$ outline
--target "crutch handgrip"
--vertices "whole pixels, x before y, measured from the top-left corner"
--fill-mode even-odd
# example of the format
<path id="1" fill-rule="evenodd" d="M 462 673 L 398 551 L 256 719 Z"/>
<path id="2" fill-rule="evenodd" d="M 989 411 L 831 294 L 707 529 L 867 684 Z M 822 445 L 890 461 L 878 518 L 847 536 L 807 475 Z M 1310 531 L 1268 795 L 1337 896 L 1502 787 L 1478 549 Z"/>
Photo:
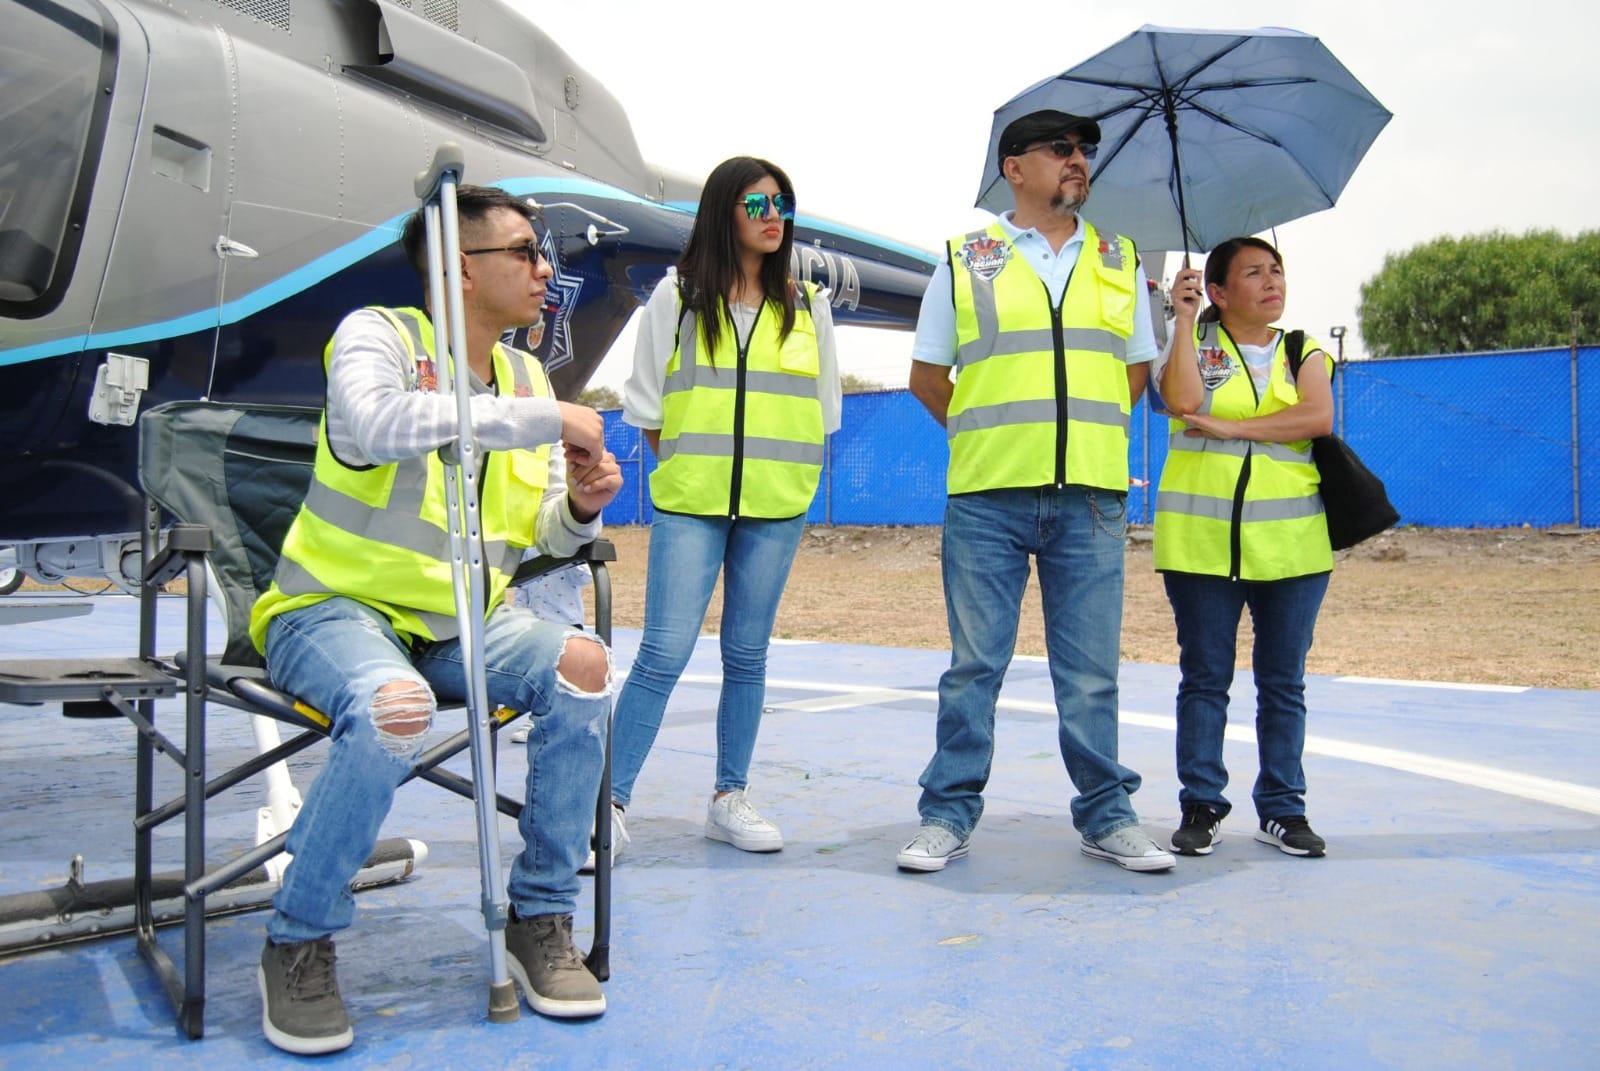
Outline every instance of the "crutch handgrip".
<path id="1" fill-rule="evenodd" d="M 414 190 L 418 199 L 425 202 L 432 200 L 444 175 L 453 172 L 458 180 L 464 171 L 464 155 L 460 146 L 453 142 L 444 142 L 436 148 L 432 162 L 429 168 L 419 173 L 414 181 Z"/>

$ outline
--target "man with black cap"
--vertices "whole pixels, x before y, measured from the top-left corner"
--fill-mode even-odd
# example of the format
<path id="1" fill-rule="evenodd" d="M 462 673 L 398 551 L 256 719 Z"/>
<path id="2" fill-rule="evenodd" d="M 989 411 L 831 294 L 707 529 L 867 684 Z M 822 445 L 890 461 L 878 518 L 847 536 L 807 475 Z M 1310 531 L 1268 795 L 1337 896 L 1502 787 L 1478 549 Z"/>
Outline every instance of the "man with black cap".
<path id="1" fill-rule="evenodd" d="M 947 429 L 950 449 L 942 569 L 953 651 L 950 668 L 941 677 L 936 751 L 921 778 L 921 828 L 896 858 L 900 869 L 933 872 L 967 853 L 993 758 L 996 701 L 1015 643 L 1031 558 L 1038 566 L 1062 756 L 1078 794 L 1071 806 L 1083 853 L 1135 871 L 1170 870 L 1174 857 L 1141 830 L 1130 799 L 1141 778 L 1117 761 L 1118 677 L 1128 465 L 1128 420 L 1156 353 L 1145 274 L 1129 238 L 1099 232 L 1077 214 L 1090 192 L 1089 171 L 1100 133 L 1095 121 L 1056 111 L 1037 111 L 1007 125 L 998 144 L 999 171 L 1011 187 L 1016 208 L 981 230 L 951 239 L 923 299 L 914 343 L 910 390 Z"/>

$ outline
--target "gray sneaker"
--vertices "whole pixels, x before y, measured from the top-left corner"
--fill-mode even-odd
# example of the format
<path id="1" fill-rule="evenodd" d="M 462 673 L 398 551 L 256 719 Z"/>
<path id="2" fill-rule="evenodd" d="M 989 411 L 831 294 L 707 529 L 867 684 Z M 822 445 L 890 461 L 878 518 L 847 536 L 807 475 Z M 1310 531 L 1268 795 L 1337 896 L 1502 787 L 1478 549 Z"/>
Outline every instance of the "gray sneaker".
<path id="1" fill-rule="evenodd" d="M 262 1027 L 267 1040 L 282 1050 L 304 1056 L 342 1051 L 353 1043 L 353 1030 L 337 986 L 335 942 L 326 937 L 317 940 L 281 945 L 266 941 L 258 971 L 258 983 L 263 1002 Z"/>
<path id="2" fill-rule="evenodd" d="M 529 1004 L 536 1012 L 555 1018 L 581 1018 L 601 1015 L 606 1009 L 606 1001 L 598 982 L 587 968 L 572 942 L 572 916 L 568 914 L 550 914 L 518 919 L 514 912 L 505 931 L 509 972 L 522 989 Z"/>
<path id="3" fill-rule="evenodd" d="M 1135 825 L 1124 827 L 1098 838 L 1082 837 L 1081 851 L 1088 856 L 1113 862 L 1127 870 L 1143 872 L 1167 870 L 1175 866 L 1175 857 Z"/>
<path id="4" fill-rule="evenodd" d="M 942 870 L 949 861 L 963 857 L 969 852 L 970 838 L 962 838 L 944 827 L 933 824 L 923 824 L 913 839 L 897 854 L 897 866 L 903 870 L 923 872 L 934 872 Z"/>

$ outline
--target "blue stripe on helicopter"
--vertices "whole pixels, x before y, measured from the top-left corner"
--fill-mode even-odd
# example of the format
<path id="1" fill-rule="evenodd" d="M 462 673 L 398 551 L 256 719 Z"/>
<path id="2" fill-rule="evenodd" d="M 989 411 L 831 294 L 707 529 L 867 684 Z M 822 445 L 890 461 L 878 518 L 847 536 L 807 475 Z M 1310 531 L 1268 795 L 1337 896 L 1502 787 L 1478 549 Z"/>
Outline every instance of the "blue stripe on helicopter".
<path id="1" fill-rule="evenodd" d="M 408 210 L 377 226 L 366 235 L 317 258 L 261 288 L 215 309 L 207 309 L 159 322 L 98 334 L 76 335 L 0 352 L 0 367 L 71 353 L 132 345 L 199 332 L 240 321 L 308 289 L 397 241 Z M 543 195 L 586 196 L 693 214 L 695 202 L 656 203 L 610 185 L 579 179 L 516 178 L 494 184 L 517 196 Z M 848 227 L 807 219 L 805 226 L 873 244 L 933 264 L 933 254 Z"/>

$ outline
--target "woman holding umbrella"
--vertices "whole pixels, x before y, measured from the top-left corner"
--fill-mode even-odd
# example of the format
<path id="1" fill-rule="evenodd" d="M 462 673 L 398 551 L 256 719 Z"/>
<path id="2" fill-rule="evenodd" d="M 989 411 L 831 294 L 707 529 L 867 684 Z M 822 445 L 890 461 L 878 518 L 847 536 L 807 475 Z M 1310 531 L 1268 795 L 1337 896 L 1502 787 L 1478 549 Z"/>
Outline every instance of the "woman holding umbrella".
<path id="1" fill-rule="evenodd" d="M 1302 758 L 1305 731 L 1304 666 L 1333 561 L 1309 440 L 1332 431 L 1331 358 L 1315 342 L 1277 328 L 1287 292 L 1279 251 L 1259 238 L 1227 239 L 1209 254 L 1203 282 L 1211 304 L 1201 314 L 1201 273 L 1187 268 L 1178 273 L 1172 292 L 1176 321 L 1169 358 L 1157 369 L 1161 394 L 1171 412 L 1169 451 L 1160 481 L 1153 551 L 1177 622 L 1181 676 L 1177 699 L 1177 762 L 1182 820 L 1170 843 L 1175 853 L 1209 855 L 1229 805 L 1223 747 L 1239 620 L 1247 605 L 1253 622 L 1259 771 L 1252 796 L 1260 823 L 1255 838 L 1292 855 L 1322 857 L 1326 846 L 1305 818 Z M 1307 359 L 1295 370 L 1296 342 Z"/>
<path id="2" fill-rule="evenodd" d="M 789 274 L 795 211 L 794 187 L 780 167 L 743 155 L 720 163 L 707 178 L 689 241 L 676 269 L 657 286 L 644 311 L 632 373 L 624 388 L 624 417 L 641 430 L 660 462 L 649 484 L 654 507 L 642 641 L 615 711 L 613 852 L 627 840 L 620 817 L 660 726 L 667 701 L 693 651 L 719 573 L 725 582 L 720 637 L 724 680 L 717 712 L 717 764 L 705 835 L 752 853 L 778 851 L 782 833 L 746 799 L 749 768 L 762 714 L 767 649 L 777 609 L 819 480 L 825 436 L 839 427 L 841 393 L 829 304 L 813 284 L 801 284 Z"/>

